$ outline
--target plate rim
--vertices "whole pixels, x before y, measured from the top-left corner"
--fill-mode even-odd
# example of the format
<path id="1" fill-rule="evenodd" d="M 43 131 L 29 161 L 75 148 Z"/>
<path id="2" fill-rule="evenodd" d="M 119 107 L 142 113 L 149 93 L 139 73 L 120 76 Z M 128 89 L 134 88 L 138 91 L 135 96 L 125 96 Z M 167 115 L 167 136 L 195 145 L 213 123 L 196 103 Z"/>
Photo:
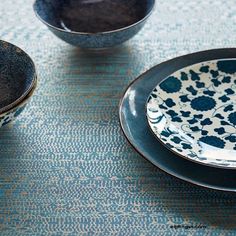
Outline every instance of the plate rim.
<path id="1" fill-rule="evenodd" d="M 173 75 L 173 73 L 175 73 L 183 69 L 188 67 L 192 67 L 201 63 L 211 62 L 212 61 L 225 60 L 229 60 L 234 59 L 236 62 L 236 57 L 232 57 L 232 58 L 221 59 L 207 60 L 192 64 L 181 68 L 168 75 L 158 83 L 157 84 L 152 90 L 149 94 L 146 100 L 145 105 L 145 109 L 146 113 L 145 113 L 149 129 L 155 137 L 161 144 L 163 146 L 176 155 L 189 161 L 191 161 L 198 164 L 203 165 L 210 167 L 222 169 L 225 169 L 236 170 L 236 163 L 234 167 L 230 166 L 217 165 L 215 164 L 210 163 L 206 163 L 193 159 L 190 158 L 178 152 L 167 146 L 165 142 L 160 138 L 157 137 L 157 136 L 151 127 L 147 112 L 148 108 L 147 110 L 148 101 L 154 89 L 168 78 L 168 77 Z M 197 53 L 206 52 L 204 51 L 199 51 L 201 52 L 197 52 Z M 181 55 L 180 57 L 175 58 L 173 59 L 181 58 Z M 215 50 L 219 50 L 217 49 L 212 49 Z M 211 50 L 206 50 L 209 51 L 213 51 Z M 188 54 L 186 55 L 190 55 L 192 54 Z M 227 47 L 226 49 L 228 49 Z M 194 52 L 193 54 L 195 54 Z M 185 54 L 184 56 L 186 56 Z"/>
<path id="2" fill-rule="evenodd" d="M 196 186 L 197 186 L 211 190 L 230 192 L 236 192 L 236 188 L 226 187 L 221 187 L 206 183 L 193 180 L 188 177 L 180 175 L 171 170 L 167 170 L 169 169 L 164 167 L 160 164 L 157 164 L 152 160 L 145 156 L 145 154 L 135 146 L 128 136 L 125 130 L 123 122 L 122 113 L 123 104 L 128 92 L 132 86 L 133 85 L 137 82 L 143 79 L 143 77 L 158 67 L 167 63 L 169 63 L 173 62 L 177 59 L 185 58 L 186 56 L 190 57 L 191 56 L 196 56 L 203 53 L 213 52 L 217 51 L 219 52 L 223 52 L 226 50 L 234 50 L 236 53 L 236 47 L 229 47 L 225 48 L 216 48 L 205 50 L 198 51 L 191 53 L 178 56 L 168 60 L 163 61 L 157 64 L 146 70 L 128 84 L 121 97 L 119 101 L 118 110 L 119 123 L 122 132 L 127 141 L 134 151 L 136 151 L 139 155 L 150 163 L 157 168 L 163 172 L 184 182 L 190 183 L 191 185 Z M 222 170 L 222 168 L 217 168 L 206 166 L 207 168 L 211 168 L 218 169 Z M 199 165 L 201 164 L 197 163 L 191 162 L 195 165 Z M 230 171 L 232 171 L 232 169 L 227 169 Z M 228 170 L 226 169 L 225 169 L 226 172 Z"/>

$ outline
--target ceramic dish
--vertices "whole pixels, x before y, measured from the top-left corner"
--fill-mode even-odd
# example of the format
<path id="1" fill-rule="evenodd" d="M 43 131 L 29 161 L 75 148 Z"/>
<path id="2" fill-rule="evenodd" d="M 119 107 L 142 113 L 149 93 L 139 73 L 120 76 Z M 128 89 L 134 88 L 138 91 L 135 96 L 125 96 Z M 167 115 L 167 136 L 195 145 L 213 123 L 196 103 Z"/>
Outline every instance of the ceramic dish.
<path id="1" fill-rule="evenodd" d="M 14 45 L 4 41 L 0 41 L 0 114 L 4 113 L 14 107 L 18 104 L 23 101 L 32 89 L 36 81 L 36 73 L 34 64 L 30 57 L 22 50 Z"/>
<path id="2" fill-rule="evenodd" d="M 235 170 L 229 169 L 216 168 L 196 163 L 180 157 L 176 155 L 161 144 L 149 129 L 149 127 L 146 116 L 146 110 L 145 108 L 147 99 L 150 93 L 155 86 L 169 75 L 185 67 L 204 61 L 229 59 L 230 58 L 236 58 L 236 49 L 219 49 L 200 52 L 176 58 L 158 65 L 145 73 L 129 85 L 129 86 L 120 102 L 119 113 L 121 126 L 125 136 L 131 145 L 144 157 L 156 166 L 168 173 L 178 178 L 197 185 L 213 189 L 236 192 L 236 174 Z"/>
<path id="3" fill-rule="evenodd" d="M 223 60 L 216 60 L 203 62 L 183 68 L 169 76 L 156 86 L 148 98 L 147 107 L 147 115 L 149 124 L 153 132 L 164 145 L 169 149 L 187 159 L 215 167 L 230 168 L 236 168 L 236 72 L 236 59 L 225 59 Z"/>
<path id="4" fill-rule="evenodd" d="M 155 0 L 106 0 L 92 0 L 88 1 L 78 0 L 36 0 L 34 4 L 34 10 L 38 18 L 57 36 L 66 42 L 73 45 L 84 48 L 104 48 L 118 45 L 126 41 L 132 37 L 142 28 L 153 9 Z"/>
<path id="5" fill-rule="evenodd" d="M 37 85 L 37 80 L 36 80 L 34 85 L 30 92 L 28 94 L 24 99 L 24 100 L 20 102 L 10 109 L 0 114 L 0 127 L 4 126 L 10 123 L 11 122 L 22 113 L 26 106 L 29 102 L 33 95 Z"/>

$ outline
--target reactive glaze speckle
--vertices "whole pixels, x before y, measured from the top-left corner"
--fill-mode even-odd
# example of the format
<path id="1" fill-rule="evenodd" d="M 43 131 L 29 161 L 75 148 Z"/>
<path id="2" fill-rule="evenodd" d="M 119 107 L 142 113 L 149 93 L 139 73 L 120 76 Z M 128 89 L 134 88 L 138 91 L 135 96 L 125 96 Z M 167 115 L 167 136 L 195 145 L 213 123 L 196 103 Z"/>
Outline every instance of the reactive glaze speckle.
<path id="1" fill-rule="evenodd" d="M 89 1 L 75 0 L 71 0 L 67 1 L 63 0 L 36 0 L 34 7 L 36 14 L 42 22 L 46 24 L 53 33 L 60 38 L 70 44 L 85 48 L 104 48 L 118 45 L 126 41 L 135 35 L 143 26 L 151 12 L 154 6 L 155 0 L 132 0 L 128 1 L 124 0 L 93 0 Z"/>
<path id="2" fill-rule="evenodd" d="M 22 50 L 14 45 L 4 41 L 0 41 L 0 127 L 1 127 L 9 123 L 19 115 L 24 109 L 35 89 L 37 81 L 37 77 L 35 67 L 33 62 L 29 56 Z"/>
<path id="3" fill-rule="evenodd" d="M 224 60 L 207 61 L 184 68 L 174 73 L 161 82 L 153 91 L 150 96 L 147 105 L 147 114 L 149 125 L 157 137 L 169 148 L 173 151 L 184 157 L 197 162 L 217 167 L 230 168 L 236 168 L 236 73 L 236 59 L 228 59 Z"/>
<path id="4" fill-rule="evenodd" d="M 14 45 L 4 41 L 0 41 L 0 114 L 1 114 L 15 106 L 22 101 L 23 101 L 28 94 L 31 90 L 35 83 L 36 79 L 36 74 L 35 67 L 33 62 L 27 54 L 22 50 Z"/>

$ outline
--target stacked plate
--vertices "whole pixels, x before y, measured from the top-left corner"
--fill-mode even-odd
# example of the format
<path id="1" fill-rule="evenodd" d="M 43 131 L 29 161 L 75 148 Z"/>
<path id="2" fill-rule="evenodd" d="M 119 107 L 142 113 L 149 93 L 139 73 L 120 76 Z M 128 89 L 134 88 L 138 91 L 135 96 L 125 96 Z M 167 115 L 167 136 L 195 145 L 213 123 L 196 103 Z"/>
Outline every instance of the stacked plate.
<path id="1" fill-rule="evenodd" d="M 130 143 L 140 154 L 162 170 L 176 177 L 198 185 L 214 189 L 229 191 L 236 191 L 236 146 L 236 49 L 228 48 L 230 49 L 219 49 L 200 52 L 176 58 L 156 66 L 142 75 L 129 85 L 121 101 L 119 111 L 121 127 L 126 137 Z"/>

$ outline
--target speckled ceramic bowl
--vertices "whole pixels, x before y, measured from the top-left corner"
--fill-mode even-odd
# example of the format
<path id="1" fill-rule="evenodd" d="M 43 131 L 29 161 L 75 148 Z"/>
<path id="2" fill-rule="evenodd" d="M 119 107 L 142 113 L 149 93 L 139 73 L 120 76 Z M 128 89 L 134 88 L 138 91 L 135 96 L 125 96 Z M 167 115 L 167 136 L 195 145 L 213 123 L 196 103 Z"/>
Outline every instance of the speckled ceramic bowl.
<path id="1" fill-rule="evenodd" d="M 76 0 L 36 0 L 34 4 L 34 10 L 38 18 L 57 36 L 68 43 L 83 48 L 104 48 L 116 46 L 126 41 L 135 35 L 142 28 L 153 9 L 155 4 L 155 0 Z"/>
<path id="2" fill-rule="evenodd" d="M 28 95 L 20 102 L 13 107 L 6 111 L 0 114 L 0 127 L 4 126 L 8 124 L 12 121 L 18 116 L 20 115 L 25 108 L 26 106 L 29 102 L 36 88 L 37 83 L 35 80 L 35 83 L 33 87 L 30 91 Z"/>
<path id="3" fill-rule="evenodd" d="M 0 127 L 8 123 L 22 111 L 26 103 L 31 96 L 35 88 L 37 81 L 36 70 L 33 62 L 29 56 L 22 50 L 14 45 L 4 41 L 0 41 Z"/>

